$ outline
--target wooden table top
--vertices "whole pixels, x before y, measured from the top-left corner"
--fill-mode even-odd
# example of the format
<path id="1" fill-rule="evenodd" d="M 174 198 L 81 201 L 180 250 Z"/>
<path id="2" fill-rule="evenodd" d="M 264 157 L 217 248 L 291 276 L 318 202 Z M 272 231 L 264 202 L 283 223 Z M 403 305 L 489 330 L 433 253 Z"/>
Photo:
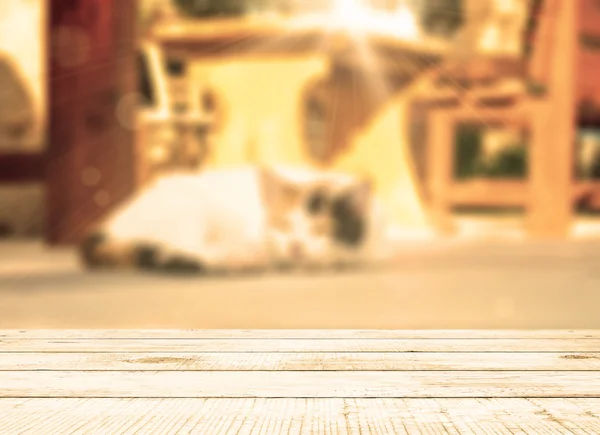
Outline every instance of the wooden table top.
<path id="1" fill-rule="evenodd" d="M 600 330 L 176 330 L 95 330 L 0 330 L 0 434 L 375 434 L 600 434 Z"/>

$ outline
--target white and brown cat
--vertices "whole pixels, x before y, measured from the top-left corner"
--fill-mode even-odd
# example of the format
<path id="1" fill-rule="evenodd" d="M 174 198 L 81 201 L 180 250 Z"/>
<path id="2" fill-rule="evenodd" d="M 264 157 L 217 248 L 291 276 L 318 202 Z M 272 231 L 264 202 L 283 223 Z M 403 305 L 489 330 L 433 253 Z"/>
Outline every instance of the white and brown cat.
<path id="1" fill-rule="evenodd" d="M 91 268 L 105 267 L 216 272 L 239 272 L 282 267 L 321 267 L 354 264 L 381 258 L 384 228 L 372 194 L 370 183 L 344 174 L 295 168 L 247 166 L 206 171 L 196 174 L 180 174 L 164 176 L 119 208 L 81 244 L 80 253 L 85 265 Z"/>

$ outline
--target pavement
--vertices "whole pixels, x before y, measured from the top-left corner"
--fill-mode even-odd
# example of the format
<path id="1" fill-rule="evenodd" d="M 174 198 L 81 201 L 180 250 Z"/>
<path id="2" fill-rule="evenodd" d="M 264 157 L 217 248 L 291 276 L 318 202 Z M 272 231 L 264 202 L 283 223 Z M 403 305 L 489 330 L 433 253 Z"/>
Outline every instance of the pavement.
<path id="1" fill-rule="evenodd" d="M 355 270 L 342 273 L 324 272 L 316 274 L 276 274 L 248 277 L 183 277 L 121 272 L 87 272 L 81 269 L 71 249 L 49 249 L 36 242 L 0 242 L 0 328 L 318 328 L 433 329 L 600 329 L 600 242 L 588 240 L 562 242 L 496 241 L 415 243 L 403 246 L 394 265 L 376 270 Z"/>

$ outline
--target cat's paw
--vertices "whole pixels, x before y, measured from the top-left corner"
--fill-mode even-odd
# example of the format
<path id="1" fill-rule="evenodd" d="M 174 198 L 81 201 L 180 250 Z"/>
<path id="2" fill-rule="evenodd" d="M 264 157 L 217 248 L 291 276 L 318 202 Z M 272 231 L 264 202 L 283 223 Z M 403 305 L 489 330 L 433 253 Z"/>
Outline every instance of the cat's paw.
<path id="1" fill-rule="evenodd" d="M 182 274 L 195 274 L 204 272 L 204 269 L 201 263 L 196 260 L 188 258 L 181 256 L 175 256 L 170 258 L 162 265 L 162 269 L 167 272 L 171 273 Z"/>
<path id="2" fill-rule="evenodd" d="M 136 266 L 142 269 L 156 269 L 159 264 L 160 249 L 156 246 L 143 244 L 144 245 L 139 245 L 134 248 L 133 257 L 133 261 Z"/>
<path id="3" fill-rule="evenodd" d="M 84 266 L 90 269 L 95 269 L 103 266 L 102 257 L 99 251 L 103 244 L 107 243 L 108 237 L 105 233 L 97 231 L 99 232 L 94 232 L 88 235 L 80 245 L 78 252 L 80 260 Z"/>

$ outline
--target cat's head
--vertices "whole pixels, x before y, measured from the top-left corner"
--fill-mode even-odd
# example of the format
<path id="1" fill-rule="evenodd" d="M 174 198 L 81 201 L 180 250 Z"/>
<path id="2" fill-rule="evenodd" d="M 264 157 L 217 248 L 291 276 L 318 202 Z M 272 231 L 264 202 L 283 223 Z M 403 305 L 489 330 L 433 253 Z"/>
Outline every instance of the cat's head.
<path id="1" fill-rule="evenodd" d="M 357 249 L 361 247 L 367 237 L 372 201 L 372 185 L 371 180 L 346 177 L 333 180 L 329 186 L 326 207 L 332 222 L 332 239 L 335 244 L 346 249 Z"/>
<path id="2" fill-rule="evenodd" d="M 326 173 L 314 173 L 303 178 L 294 179 L 272 169 L 262 169 L 261 174 L 262 187 L 267 211 L 269 237 L 276 259 L 283 264 L 325 264 L 335 260 L 335 255 L 339 248 L 352 251 L 360 248 L 366 236 L 371 199 L 371 185 L 368 181 Z"/>

